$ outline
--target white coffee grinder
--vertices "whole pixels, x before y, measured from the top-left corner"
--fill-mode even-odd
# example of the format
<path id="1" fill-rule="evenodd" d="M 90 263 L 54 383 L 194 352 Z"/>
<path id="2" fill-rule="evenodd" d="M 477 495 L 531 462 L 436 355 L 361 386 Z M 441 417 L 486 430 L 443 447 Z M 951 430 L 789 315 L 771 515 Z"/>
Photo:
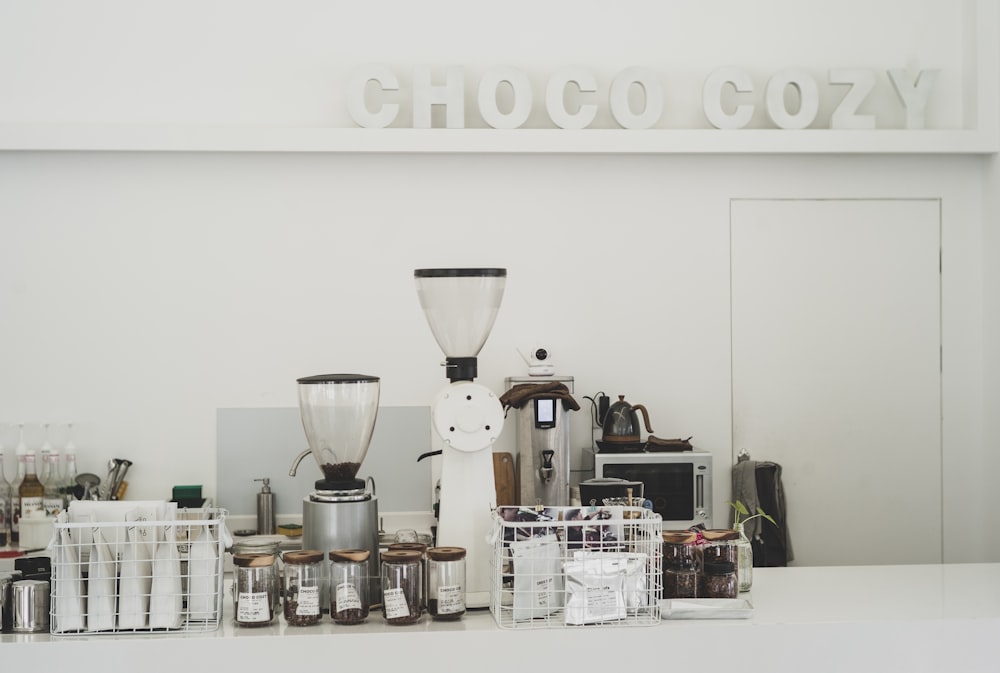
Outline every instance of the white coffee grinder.
<path id="1" fill-rule="evenodd" d="M 381 600 L 379 560 L 378 507 L 372 480 L 359 479 L 357 475 L 371 442 L 379 405 L 380 377 L 355 374 L 328 374 L 297 379 L 300 413 L 309 448 L 297 456 L 289 473 L 294 477 L 299 463 L 310 452 L 325 477 L 315 482 L 315 490 L 303 499 L 302 549 L 321 550 L 325 556 L 333 549 L 364 549 L 370 552 L 369 564 L 370 594 L 373 603 Z M 323 587 L 320 605 L 329 605 L 329 587 Z"/>
<path id="2" fill-rule="evenodd" d="M 477 375 L 477 357 L 492 328 L 502 299 L 506 278 L 506 269 L 496 268 L 415 269 L 414 275 L 419 299 L 434 337 L 445 356 L 446 375 L 451 383 L 436 395 L 432 404 L 432 448 L 441 450 L 440 501 L 437 540 L 438 546 L 455 546 L 466 548 L 466 606 L 487 607 L 490 600 L 492 547 L 487 541 L 492 525 L 492 512 L 496 505 L 492 446 L 503 428 L 504 414 L 498 395 L 473 381 Z"/>

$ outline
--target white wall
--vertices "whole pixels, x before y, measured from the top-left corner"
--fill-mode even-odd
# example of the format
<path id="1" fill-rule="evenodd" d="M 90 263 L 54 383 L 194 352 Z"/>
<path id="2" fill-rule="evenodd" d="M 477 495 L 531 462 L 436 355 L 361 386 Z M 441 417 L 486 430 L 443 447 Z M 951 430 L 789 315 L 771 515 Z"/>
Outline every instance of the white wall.
<path id="1" fill-rule="evenodd" d="M 603 390 L 649 408 L 657 436 L 692 436 L 724 466 L 732 460 L 730 408 L 728 207 L 732 197 L 932 197 L 944 200 L 944 442 L 945 540 L 950 560 L 1000 560 L 1000 548 L 986 536 L 996 461 L 983 411 L 996 407 L 997 280 L 989 262 L 998 251 L 995 165 L 973 156 L 418 155 L 4 152 L 0 154 L 0 317 L 0 422 L 76 421 L 82 467 L 98 471 L 110 456 L 133 458 L 130 497 L 162 497 L 179 483 L 215 484 L 215 410 L 220 407 L 294 406 L 296 376 L 350 369 L 383 376 L 383 404 L 426 404 L 442 383 L 440 357 L 417 303 L 411 270 L 424 265 L 495 265 L 509 268 L 507 293 L 492 335 L 480 357 L 480 382 L 500 390 L 505 376 L 524 372 L 515 348 L 541 340 L 555 352 L 561 373 L 575 376 L 578 396 Z M 928 117 L 936 129 L 960 125 L 960 23 L 951 3 L 894 1 L 809 4 L 780 2 L 781 12 L 761 18 L 737 1 L 708 13 L 693 2 L 597 6 L 559 3 L 488 17 L 466 16 L 461 3 L 379 5 L 368 8 L 304 1 L 267 9 L 268 3 L 177 4 L 155 10 L 109 0 L 100 7 L 58 2 L 29 7 L 0 6 L 0 123 L 32 121 L 313 124 L 346 125 L 340 87 L 347 64 L 371 60 L 483 66 L 509 60 L 544 77 L 554 66 L 581 61 L 608 77 L 627 64 L 661 67 L 681 93 L 670 126 L 701 126 L 694 93 L 711 66 L 744 63 L 763 78 L 779 66 L 941 64 L 943 92 Z M 890 95 L 876 101 L 882 123 L 899 123 Z M 587 443 L 583 414 L 575 416 L 574 445 Z M 720 512 L 729 494 L 722 487 L 715 498 Z M 511 448 L 511 431 L 498 448 Z"/>

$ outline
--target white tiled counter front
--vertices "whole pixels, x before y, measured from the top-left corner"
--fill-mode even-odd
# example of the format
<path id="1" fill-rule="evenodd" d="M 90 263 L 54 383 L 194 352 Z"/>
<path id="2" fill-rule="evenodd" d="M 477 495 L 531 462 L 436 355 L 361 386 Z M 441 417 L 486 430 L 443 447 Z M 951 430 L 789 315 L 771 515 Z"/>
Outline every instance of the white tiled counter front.
<path id="1" fill-rule="evenodd" d="M 752 618 L 735 620 L 664 620 L 659 626 L 618 628 L 499 629 L 488 610 L 471 612 L 458 623 L 424 621 L 416 626 L 390 627 L 374 611 L 367 624 L 353 627 L 339 626 L 328 620 L 314 627 L 290 628 L 279 617 L 275 625 L 261 628 L 236 628 L 231 622 L 231 600 L 226 602 L 222 627 L 208 634 L 142 636 L 54 637 L 47 635 L 2 635 L 0 653 L 4 670 L 104 669 L 176 672 L 180 666 L 203 670 L 222 664 L 232 670 L 291 665 L 384 670 L 391 664 L 444 665 L 450 670 L 512 673 L 516 671 L 702 671 L 718 669 L 743 672 L 806 671 L 887 671 L 1000 672 L 1000 564 L 946 565 L 783 568 L 757 568 L 750 598 L 755 608 Z"/>

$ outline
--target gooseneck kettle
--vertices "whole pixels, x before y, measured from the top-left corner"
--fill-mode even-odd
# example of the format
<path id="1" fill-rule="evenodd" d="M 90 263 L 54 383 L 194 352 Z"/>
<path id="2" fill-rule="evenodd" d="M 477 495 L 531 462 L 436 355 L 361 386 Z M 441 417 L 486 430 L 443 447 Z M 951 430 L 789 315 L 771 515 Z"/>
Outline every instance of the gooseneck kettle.
<path id="1" fill-rule="evenodd" d="M 612 404 L 605 415 L 602 426 L 602 441 L 599 447 L 603 450 L 619 451 L 631 449 L 638 450 L 642 448 L 638 412 L 642 413 L 645 430 L 649 433 L 653 433 L 646 408 L 640 404 L 633 405 L 625 401 L 624 395 L 618 395 L 618 401 Z"/>

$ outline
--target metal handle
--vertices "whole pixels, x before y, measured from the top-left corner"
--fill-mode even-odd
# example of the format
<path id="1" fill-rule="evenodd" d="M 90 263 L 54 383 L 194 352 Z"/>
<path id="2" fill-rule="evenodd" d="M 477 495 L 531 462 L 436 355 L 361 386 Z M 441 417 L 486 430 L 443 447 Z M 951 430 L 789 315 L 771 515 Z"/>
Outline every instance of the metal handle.
<path id="1" fill-rule="evenodd" d="M 311 449 L 307 449 L 297 455 L 292 464 L 289 474 L 290 477 L 295 477 L 297 469 L 302 459 L 304 459 L 311 451 Z"/>

